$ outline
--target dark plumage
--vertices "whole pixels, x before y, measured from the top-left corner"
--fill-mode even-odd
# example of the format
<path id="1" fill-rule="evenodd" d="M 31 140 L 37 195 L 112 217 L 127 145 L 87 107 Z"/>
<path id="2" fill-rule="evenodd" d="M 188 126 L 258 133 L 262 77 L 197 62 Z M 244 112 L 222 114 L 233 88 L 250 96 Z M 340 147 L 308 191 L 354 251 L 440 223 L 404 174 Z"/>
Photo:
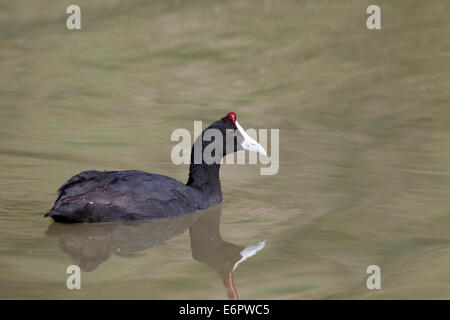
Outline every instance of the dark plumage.
<path id="1" fill-rule="evenodd" d="M 44 216 L 51 217 L 56 221 L 69 223 L 78 222 L 95 222 L 118 221 L 173 217 L 207 208 L 222 202 L 222 194 L 219 176 L 220 164 L 208 164 L 202 160 L 199 164 L 194 164 L 194 148 L 191 155 L 191 162 L 188 182 L 185 184 L 170 177 L 133 170 L 121 171 L 99 171 L 93 170 L 81 172 L 70 179 L 58 189 L 59 195 L 52 209 Z M 207 129 L 217 129 L 222 132 L 223 140 L 223 156 L 229 150 L 233 152 L 243 148 L 241 144 L 247 138 L 236 127 L 236 116 L 233 112 L 215 122 L 203 132 L 196 141 L 194 145 L 201 146 L 202 151 L 213 141 L 203 141 L 202 137 Z M 232 129 L 234 133 L 234 139 L 226 139 L 226 129 Z M 227 143 L 233 145 L 227 147 Z"/>

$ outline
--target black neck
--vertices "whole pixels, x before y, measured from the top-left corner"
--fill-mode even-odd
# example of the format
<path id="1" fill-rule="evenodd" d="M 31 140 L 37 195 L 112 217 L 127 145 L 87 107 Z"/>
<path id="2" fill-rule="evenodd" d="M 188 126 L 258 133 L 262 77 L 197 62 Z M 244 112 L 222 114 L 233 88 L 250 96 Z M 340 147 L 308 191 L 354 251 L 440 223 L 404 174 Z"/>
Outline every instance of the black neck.
<path id="1" fill-rule="evenodd" d="M 203 139 L 205 133 L 209 129 L 213 129 L 220 130 L 225 138 L 224 118 L 215 122 L 203 131 L 195 141 L 191 151 L 191 161 L 189 173 L 189 178 L 186 185 L 194 188 L 200 191 L 208 199 L 209 205 L 216 204 L 222 202 L 222 193 L 219 175 L 220 167 L 220 159 L 213 159 L 219 163 L 206 164 L 203 156 L 203 152 L 211 142 Z M 229 148 L 226 148 L 226 141 L 224 140 L 222 145 L 223 149 L 222 155 L 225 155 Z M 215 148 L 212 153 L 215 154 Z"/>
<path id="2" fill-rule="evenodd" d="M 198 189 L 204 193 L 209 194 L 215 194 L 222 198 L 222 194 L 220 181 L 219 174 L 220 168 L 220 164 L 208 164 L 204 163 L 198 164 L 190 163 L 189 177 L 188 182 L 185 184 Z"/>

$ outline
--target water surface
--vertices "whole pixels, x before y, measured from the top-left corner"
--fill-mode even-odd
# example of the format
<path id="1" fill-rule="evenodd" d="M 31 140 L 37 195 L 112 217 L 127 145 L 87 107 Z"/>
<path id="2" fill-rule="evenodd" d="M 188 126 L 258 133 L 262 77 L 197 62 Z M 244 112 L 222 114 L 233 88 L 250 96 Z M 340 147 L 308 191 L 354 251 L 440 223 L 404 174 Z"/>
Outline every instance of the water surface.
<path id="1" fill-rule="evenodd" d="M 234 285 L 241 299 L 450 298 L 450 49 L 449 1 L 381 1 L 383 30 L 369 31 L 365 26 L 367 1 L 156 1 L 78 1 L 82 11 L 82 30 L 70 31 L 65 28 L 66 8 L 72 1 L 3 1 L 0 8 L 0 299 L 104 299 L 122 298 L 145 299 L 228 299 L 228 294 L 223 277 L 235 263 L 241 249 L 265 239 L 265 247 L 234 270 Z M 172 130 L 179 128 L 193 129 L 193 120 L 202 120 L 206 125 L 234 110 L 244 128 L 280 128 L 280 170 L 275 176 L 261 176 L 259 165 L 221 167 L 224 202 L 214 220 L 195 225 L 200 217 L 215 217 L 200 213 L 172 222 L 163 221 L 131 226 L 60 226 L 43 217 L 55 201 L 57 188 L 74 174 L 87 169 L 110 170 L 133 169 L 161 173 L 186 182 L 188 166 L 175 166 L 170 160 Z M 82 290 L 66 289 L 66 267 L 78 263 L 82 268 Z M 382 273 L 382 290 L 366 289 L 366 267 L 378 264 Z M 215 240 L 197 253 L 196 236 L 211 233 Z"/>

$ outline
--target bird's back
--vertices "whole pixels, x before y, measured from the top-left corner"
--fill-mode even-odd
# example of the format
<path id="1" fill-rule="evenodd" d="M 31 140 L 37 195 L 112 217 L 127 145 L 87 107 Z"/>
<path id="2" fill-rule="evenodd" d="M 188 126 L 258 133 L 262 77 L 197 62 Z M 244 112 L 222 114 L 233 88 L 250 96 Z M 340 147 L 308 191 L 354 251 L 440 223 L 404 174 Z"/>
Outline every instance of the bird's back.
<path id="1" fill-rule="evenodd" d="M 55 221 L 66 222 L 98 222 L 132 220 L 171 217 L 193 212 L 198 209 L 198 204 L 195 200 L 199 195 L 193 189 L 170 177 L 133 170 L 125 171 L 101 171 L 92 170 L 79 173 L 70 179 L 58 189 L 59 195 L 52 210 L 46 216 L 52 217 Z"/>

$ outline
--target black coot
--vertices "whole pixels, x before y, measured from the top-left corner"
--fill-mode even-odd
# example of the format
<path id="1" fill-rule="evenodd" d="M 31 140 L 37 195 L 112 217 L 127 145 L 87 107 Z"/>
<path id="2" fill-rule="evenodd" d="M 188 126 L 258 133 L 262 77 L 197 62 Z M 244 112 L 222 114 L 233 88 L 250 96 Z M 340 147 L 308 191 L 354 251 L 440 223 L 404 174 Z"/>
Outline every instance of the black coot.
<path id="1" fill-rule="evenodd" d="M 217 143 L 211 136 L 203 138 L 208 129 L 216 129 L 222 133 L 223 141 L 220 141 L 223 150 L 222 155 L 244 149 L 266 155 L 264 148 L 246 134 L 237 121 L 235 112 L 231 112 L 226 116 L 210 125 L 196 140 L 192 149 L 188 183 L 184 184 L 170 177 L 133 170 L 121 171 L 99 171 L 93 170 L 81 172 L 70 179 L 60 187 L 58 197 L 52 209 L 44 216 L 51 217 L 56 221 L 68 223 L 83 222 L 102 222 L 174 217 L 210 207 L 222 202 L 222 194 L 219 176 L 220 163 L 211 163 L 210 159 L 197 158 L 210 143 Z M 194 146 L 201 148 L 201 152 L 194 152 Z"/>

